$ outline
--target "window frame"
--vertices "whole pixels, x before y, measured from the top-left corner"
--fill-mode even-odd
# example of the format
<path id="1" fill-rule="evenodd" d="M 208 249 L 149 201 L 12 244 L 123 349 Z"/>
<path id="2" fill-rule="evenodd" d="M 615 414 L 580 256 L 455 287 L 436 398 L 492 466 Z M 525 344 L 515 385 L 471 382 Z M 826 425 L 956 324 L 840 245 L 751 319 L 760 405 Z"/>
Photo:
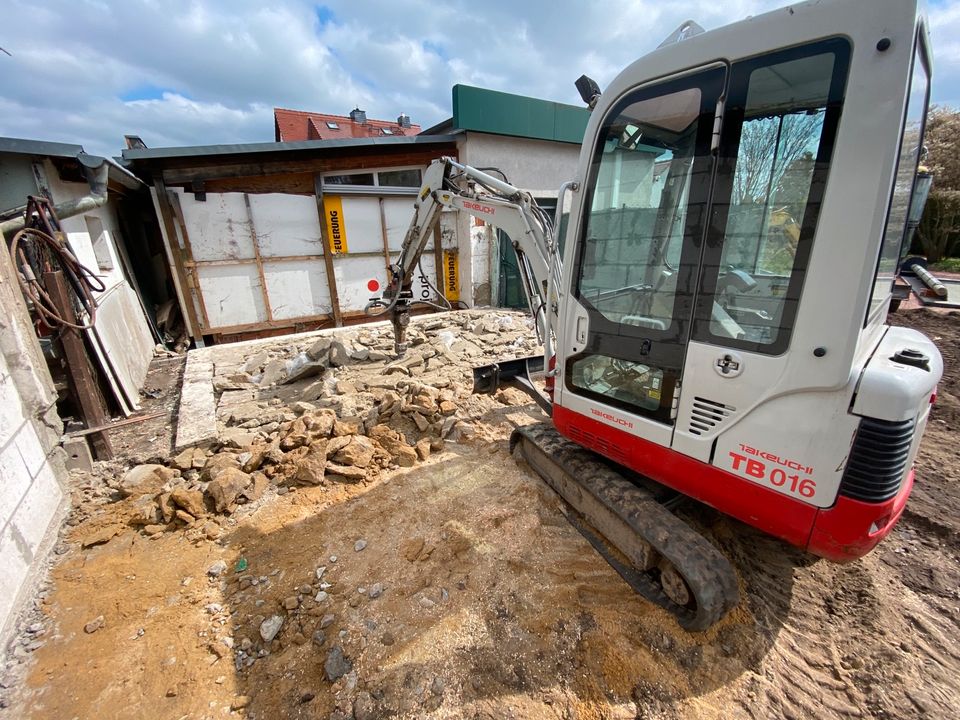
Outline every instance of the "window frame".
<path id="1" fill-rule="evenodd" d="M 909 214 L 915 191 L 916 178 L 920 163 L 927 124 L 932 85 L 932 77 L 929 56 L 929 49 L 924 38 L 924 30 L 921 25 L 915 33 L 906 99 L 901 120 L 900 140 L 897 146 L 897 153 L 890 193 L 888 197 L 887 211 L 877 255 L 877 260 L 870 284 L 870 291 L 866 307 L 863 327 L 869 325 L 872 319 L 886 313 L 889 299 L 892 297 L 903 249 L 903 245 Z M 919 150 L 913 169 L 911 185 L 906 204 L 907 212 L 898 247 L 894 272 L 883 298 L 877 299 L 876 295 L 887 232 L 889 228 L 897 186 L 897 178 L 903 150 L 903 143 L 910 106 L 910 100 L 913 89 L 914 74 L 918 57 L 926 80 L 926 86 L 919 135 Z M 874 308 L 874 299 L 879 300 Z"/>
<path id="2" fill-rule="evenodd" d="M 718 166 L 714 182 L 710 226 L 705 244 L 693 323 L 692 340 L 772 356 L 782 355 L 789 348 L 795 324 L 797 309 L 804 285 L 830 170 L 845 98 L 852 53 L 852 44 L 846 37 L 836 36 L 734 62 L 731 67 L 718 155 Z M 711 330 L 713 304 L 719 295 L 717 283 L 727 230 L 734 178 L 751 77 L 759 69 L 832 52 L 835 56 L 823 122 L 803 218 L 793 218 L 800 224 L 800 234 L 793 266 L 784 296 L 778 334 L 773 343 L 764 343 L 714 334 Z"/>
<path id="3" fill-rule="evenodd" d="M 706 209 L 709 205 L 709 180 L 713 174 L 713 169 L 702 166 L 714 162 L 709 153 L 709 136 L 712 132 L 712 121 L 708 130 L 703 122 L 704 115 L 715 113 L 716 99 L 722 95 L 727 69 L 727 65 L 713 64 L 675 78 L 655 82 L 631 89 L 612 106 L 601 124 L 593 150 L 577 233 L 578 240 L 571 279 L 571 292 L 587 310 L 591 319 L 591 332 L 595 326 L 598 332 L 619 336 L 621 341 L 632 335 L 645 338 L 652 337 L 663 340 L 684 341 L 684 327 L 688 329 L 693 301 L 692 292 L 686 310 L 682 310 L 679 292 L 674 296 L 673 321 L 666 330 L 617 323 L 603 315 L 581 291 L 588 232 L 596 186 L 600 168 L 606 128 L 628 107 L 639 102 L 693 88 L 701 90 L 701 109 L 699 135 L 695 142 L 694 162 L 701 162 L 701 175 L 692 167 L 690 186 L 707 181 L 702 193 L 687 199 L 687 211 L 681 244 L 685 246 L 688 235 L 691 247 L 690 253 L 681 252 L 680 269 L 699 258 L 699 253 L 706 219 L 688 211 L 690 207 L 700 206 Z"/>
<path id="4" fill-rule="evenodd" d="M 567 357 L 563 376 L 566 389 L 575 395 L 600 402 L 669 426 L 675 422 L 673 405 L 683 366 L 694 310 L 697 273 L 708 222 L 708 211 L 715 163 L 711 148 L 717 101 L 722 97 L 730 68 L 723 62 L 714 62 L 666 79 L 659 79 L 631 89 L 614 103 L 603 120 L 595 142 L 579 218 L 569 287 L 572 294 L 587 311 L 590 319 L 587 341 L 579 351 Z M 687 192 L 685 222 L 682 231 L 682 245 L 671 325 L 665 330 L 619 323 L 605 317 L 580 290 L 590 220 L 607 128 L 632 104 L 692 88 L 700 89 L 701 97 L 690 182 Z M 654 410 L 573 383 L 575 363 L 594 355 L 647 364 L 653 372 L 660 372 L 661 405 Z"/>
<path id="5" fill-rule="evenodd" d="M 364 168 L 353 170 L 340 170 L 323 173 L 321 177 L 322 188 L 324 193 L 336 195 L 356 195 L 379 196 L 393 195 L 406 196 L 416 196 L 420 189 L 426 167 L 421 165 L 405 165 L 393 167 Z M 420 172 L 420 186 L 408 186 L 380 185 L 380 172 L 392 172 L 413 170 Z M 327 181 L 331 177 L 336 177 L 346 175 L 373 175 L 373 185 L 334 184 Z"/>

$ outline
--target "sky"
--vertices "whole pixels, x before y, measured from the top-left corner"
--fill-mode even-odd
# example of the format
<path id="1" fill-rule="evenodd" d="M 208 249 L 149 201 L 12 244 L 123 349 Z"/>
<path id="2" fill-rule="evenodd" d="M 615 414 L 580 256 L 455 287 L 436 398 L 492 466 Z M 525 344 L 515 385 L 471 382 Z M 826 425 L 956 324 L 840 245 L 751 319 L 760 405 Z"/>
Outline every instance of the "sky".
<path id="1" fill-rule="evenodd" d="M 274 106 L 346 115 L 357 105 L 371 118 L 394 119 L 404 111 L 425 128 L 451 116 L 451 86 L 461 83 L 580 105 L 573 81 L 585 72 L 605 87 L 623 67 L 653 49 L 684 20 L 693 19 L 708 30 L 787 4 L 786 0 L 611 0 L 591 2 L 485 0 L 481 3 L 454 0 L 323 0 L 255 0 L 0 0 L 0 97 L 0 135 L 75 143 L 94 154 L 119 155 L 125 134 L 139 135 L 149 147 L 273 141 Z M 930 0 L 929 11 L 934 53 L 933 102 L 960 108 L 960 0 Z"/>

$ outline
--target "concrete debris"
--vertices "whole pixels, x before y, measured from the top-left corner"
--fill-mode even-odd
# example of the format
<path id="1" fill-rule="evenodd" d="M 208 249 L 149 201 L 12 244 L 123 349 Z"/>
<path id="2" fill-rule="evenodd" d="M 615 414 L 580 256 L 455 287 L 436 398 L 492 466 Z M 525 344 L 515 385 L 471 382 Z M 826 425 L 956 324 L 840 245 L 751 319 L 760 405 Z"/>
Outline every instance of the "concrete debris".
<path id="1" fill-rule="evenodd" d="M 250 475 L 236 468 L 226 468 L 207 484 L 206 491 L 213 503 L 216 512 L 228 512 L 234 509 L 238 497 L 252 482 Z"/>
<path id="2" fill-rule="evenodd" d="M 282 616 L 278 615 L 274 615 L 262 621 L 259 628 L 259 632 L 262 639 L 266 642 L 271 642 L 279 632 L 283 624 L 284 620 Z"/>
<path id="3" fill-rule="evenodd" d="M 159 492 L 162 486 L 180 474 L 161 465 L 153 464 L 137 465 L 130 470 L 121 478 L 119 490 L 124 497 L 128 497 L 153 492 Z"/>
<path id="4" fill-rule="evenodd" d="M 414 322 L 408 332 L 409 354 L 398 361 L 392 356 L 393 338 L 388 327 L 346 328 L 283 343 L 260 343 L 249 354 L 194 362 L 190 368 L 192 385 L 208 382 L 208 391 L 190 390 L 196 396 L 214 392 L 216 435 L 210 441 L 183 447 L 164 465 L 150 463 L 131 467 L 112 488 L 128 502 L 120 523 L 105 524 L 85 537 L 84 546 L 106 542 L 131 525 L 150 538 L 187 527 L 191 542 L 220 540 L 227 529 L 216 516 L 257 510 L 266 499 L 304 488 L 330 488 L 378 481 L 382 473 L 428 462 L 450 442 L 472 442 L 480 433 L 472 420 L 495 403 L 511 406 L 529 405 L 529 398 L 514 389 L 504 389 L 475 408 L 476 400 L 471 399 L 471 367 L 482 360 L 534 354 L 529 328 L 507 315 L 460 312 Z M 189 417 L 191 410 L 183 406 L 180 417 Z"/>
<path id="5" fill-rule="evenodd" d="M 259 379 L 259 385 L 264 386 L 273 385 L 282 381 L 286 376 L 286 362 L 276 359 L 267 363 L 262 374 Z"/>
<path id="6" fill-rule="evenodd" d="M 352 662 L 344 654 L 341 646 L 336 645 L 329 653 L 324 664 L 325 674 L 329 682 L 335 682 L 352 670 Z"/>
<path id="7" fill-rule="evenodd" d="M 206 513 L 203 493 L 197 490 L 188 490 L 185 488 L 180 487 L 174 489 L 170 494 L 170 499 L 175 505 L 191 515 L 195 518 L 203 517 Z"/>

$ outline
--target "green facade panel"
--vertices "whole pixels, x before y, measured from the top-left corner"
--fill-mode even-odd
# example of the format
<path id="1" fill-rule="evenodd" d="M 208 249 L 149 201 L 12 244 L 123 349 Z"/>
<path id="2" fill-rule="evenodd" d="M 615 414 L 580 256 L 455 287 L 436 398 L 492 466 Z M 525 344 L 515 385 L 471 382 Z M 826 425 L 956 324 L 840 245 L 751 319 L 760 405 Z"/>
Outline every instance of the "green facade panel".
<path id="1" fill-rule="evenodd" d="M 585 108 L 464 85 L 454 85 L 453 90 L 453 129 L 580 144 L 581 144 L 590 114 Z"/>

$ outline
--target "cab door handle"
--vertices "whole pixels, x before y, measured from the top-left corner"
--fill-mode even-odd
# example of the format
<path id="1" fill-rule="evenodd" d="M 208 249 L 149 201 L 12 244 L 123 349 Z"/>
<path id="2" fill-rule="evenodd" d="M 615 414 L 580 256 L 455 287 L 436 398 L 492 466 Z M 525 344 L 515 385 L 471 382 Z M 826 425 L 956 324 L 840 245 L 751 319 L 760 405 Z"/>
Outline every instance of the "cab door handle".
<path id="1" fill-rule="evenodd" d="M 576 341 L 581 344 L 585 344 L 587 337 L 587 318 L 583 316 L 577 317 L 576 330 Z"/>

